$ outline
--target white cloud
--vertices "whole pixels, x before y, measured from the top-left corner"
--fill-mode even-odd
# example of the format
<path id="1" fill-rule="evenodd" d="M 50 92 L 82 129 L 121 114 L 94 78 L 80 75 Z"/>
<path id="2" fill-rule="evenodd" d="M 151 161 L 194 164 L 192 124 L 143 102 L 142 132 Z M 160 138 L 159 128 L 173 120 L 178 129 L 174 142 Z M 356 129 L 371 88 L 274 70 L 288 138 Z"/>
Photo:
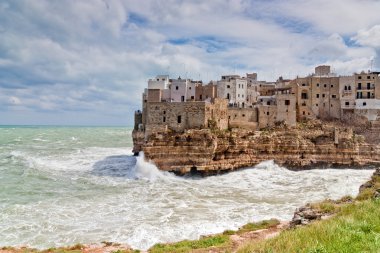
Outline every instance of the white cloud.
<path id="1" fill-rule="evenodd" d="M 100 123 L 106 115 L 111 124 L 120 124 L 120 119 L 128 118 L 128 123 L 132 123 L 132 111 L 140 106 L 141 93 L 146 85 L 146 80 L 157 74 L 170 73 L 173 77 L 186 76 L 207 81 L 218 78 L 221 74 L 257 72 L 260 79 L 274 80 L 280 75 L 290 78 L 312 72 L 315 65 L 327 63 L 333 65 L 337 72 L 348 73 L 367 69 L 370 60 L 377 56 L 380 18 L 376 10 L 380 9 L 380 2 L 366 0 L 308 1 L 254 1 L 236 0 L 184 1 L 170 0 L 166 1 L 102 0 L 87 1 L 83 0 L 65 2 L 41 0 L 37 1 L 30 0 L 20 1 L 14 0 L 0 2 L 0 93 L 8 103 L 0 104 L 2 111 L 23 109 L 33 115 L 41 113 L 55 119 L 54 112 L 73 119 L 75 112 L 81 113 L 83 124 L 88 120 L 96 123 L 96 114 Z M 17 98 L 21 104 L 10 107 L 10 97 Z M 356 46 L 346 42 L 349 37 L 354 41 Z"/>

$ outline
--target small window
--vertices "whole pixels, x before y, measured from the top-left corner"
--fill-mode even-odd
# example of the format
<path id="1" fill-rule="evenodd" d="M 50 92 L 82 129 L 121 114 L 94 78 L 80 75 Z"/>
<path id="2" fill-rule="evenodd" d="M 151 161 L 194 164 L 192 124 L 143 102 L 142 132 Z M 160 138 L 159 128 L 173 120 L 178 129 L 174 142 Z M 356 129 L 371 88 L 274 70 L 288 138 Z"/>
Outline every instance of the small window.
<path id="1" fill-rule="evenodd" d="M 327 86 L 327 84 L 324 84 L 325 89 Z"/>
<path id="2" fill-rule="evenodd" d="M 177 117 L 177 123 L 179 123 L 180 125 L 181 121 L 181 115 L 180 115 L 178 116 Z"/>
<path id="3" fill-rule="evenodd" d="M 325 94 L 322 94 L 323 99 L 325 96 Z"/>
<path id="4" fill-rule="evenodd" d="M 267 115 L 269 115 L 269 112 L 267 112 Z"/>
<path id="5" fill-rule="evenodd" d="M 320 97 L 319 94 L 316 94 L 316 98 L 319 98 Z"/>
<path id="6" fill-rule="evenodd" d="M 176 86 L 176 90 L 178 90 L 178 86 Z"/>
<path id="7" fill-rule="evenodd" d="M 191 87 L 189 87 L 189 90 L 191 90 Z"/>
<path id="8" fill-rule="evenodd" d="M 306 93 L 301 93 L 301 99 L 308 99 L 308 94 Z"/>
<path id="9" fill-rule="evenodd" d="M 164 115 L 163 120 L 164 124 L 166 121 L 166 117 Z"/>
<path id="10" fill-rule="evenodd" d="M 366 102 L 363 102 L 363 106 L 366 106 Z"/>
<path id="11" fill-rule="evenodd" d="M 227 85 L 227 88 L 230 88 L 230 85 Z"/>
<path id="12" fill-rule="evenodd" d="M 305 82 L 304 84 L 303 82 L 302 86 L 306 86 Z"/>
<path id="13" fill-rule="evenodd" d="M 345 105 L 348 106 L 349 106 L 350 103 L 349 102 L 345 102 Z"/>
<path id="14" fill-rule="evenodd" d="M 316 104 L 316 107 L 318 107 L 318 104 Z"/>
<path id="15" fill-rule="evenodd" d="M 358 76 L 358 79 L 362 79 L 362 77 L 360 76 Z"/>
<path id="16" fill-rule="evenodd" d="M 200 100 L 202 100 L 202 95 L 199 96 Z"/>
<path id="17" fill-rule="evenodd" d="M 305 111 L 303 111 L 303 115 L 305 115 Z"/>
<path id="18" fill-rule="evenodd" d="M 370 79 L 370 76 L 367 76 L 367 79 Z"/>
<path id="19" fill-rule="evenodd" d="M 332 98 L 336 98 L 336 95 L 332 95 Z"/>
<path id="20" fill-rule="evenodd" d="M 285 100 L 285 105 L 288 106 L 290 105 L 290 100 Z"/>
<path id="21" fill-rule="evenodd" d="M 240 94 L 238 94 L 238 97 L 240 97 Z"/>
<path id="22" fill-rule="evenodd" d="M 159 79 L 156 80 L 159 81 Z"/>
<path id="23" fill-rule="evenodd" d="M 348 86 L 348 90 L 351 90 L 351 86 Z"/>
<path id="24" fill-rule="evenodd" d="M 331 104 L 331 107 L 333 107 L 333 104 Z"/>
<path id="25" fill-rule="evenodd" d="M 191 96 L 192 101 L 194 98 L 194 96 Z"/>
<path id="26" fill-rule="evenodd" d="M 165 109 L 163 112 L 164 116 L 166 113 Z"/>
<path id="27" fill-rule="evenodd" d="M 245 117 L 245 114 L 242 114 L 242 117 Z"/>
<path id="28" fill-rule="evenodd" d="M 335 86 L 332 84 L 329 86 L 332 88 Z"/>
<path id="29" fill-rule="evenodd" d="M 315 85 L 318 87 L 321 85 L 318 83 Z"/>
<path id="30" fill-rule="evenodd" d="M 267 105 L 270 105 L 270 101 L 267 101 Z"/>

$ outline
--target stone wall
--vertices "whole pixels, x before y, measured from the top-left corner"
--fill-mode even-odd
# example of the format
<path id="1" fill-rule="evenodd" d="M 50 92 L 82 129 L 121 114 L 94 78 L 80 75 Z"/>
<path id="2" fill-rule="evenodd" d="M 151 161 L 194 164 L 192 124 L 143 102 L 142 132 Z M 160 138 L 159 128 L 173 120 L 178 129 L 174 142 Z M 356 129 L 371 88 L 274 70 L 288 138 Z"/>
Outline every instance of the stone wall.
<path id="1" fill-rule="evenodd" d="M 228 108 L 229 127 L 232 128 L 243 128 L 245 129 L 256 130 L 258 126 L 258 113 L 257 108 Z"/>
<path id="2" fill-rule="evenodd" d="M 273 126 L 277 120 L 276 121 L 277 113 L 277 106 L 275 105 L 259 105 L 258 107 L 257 105 L 258 111 L 258 119 L 259 127 L 260 129 L 268 127 Z"/>
<path id="3" fill-rule="evenodd" d="M 283 122 L 292 127 L 296 126 L 296 96 L 293 94 L 277 94 L 276 97 L 277 112 L 275 121 L 278 122 Z"/>
<path id="4" fill-rule="evenodd" d="M 190 128 L 204 128 L 207 122 L 205 114 L 206 112 L 206 107 L 205 102 L 153 102 L 147 104 L 147 115 L 146 130 L 148 135 L 149 135 L 158 129 L 160 131 L 167 129 L 173 131 L 180 132 Z"/>

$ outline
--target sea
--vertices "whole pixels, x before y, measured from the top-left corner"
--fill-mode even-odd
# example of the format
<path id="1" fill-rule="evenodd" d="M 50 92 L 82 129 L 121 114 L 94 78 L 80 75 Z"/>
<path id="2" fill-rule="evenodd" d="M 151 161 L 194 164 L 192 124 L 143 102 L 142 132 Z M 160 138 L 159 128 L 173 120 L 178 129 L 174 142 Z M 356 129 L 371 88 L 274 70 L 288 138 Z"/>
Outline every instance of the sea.
<path id="1" fill-rule="evenodd" d="M 226 174 L 202 178 L 198 177 L 180 177 L 168 172 L 162 172 L 151 162 L 145 160 L 142 153 L 138 158 L 132 155 L 132 129 L 127 127 L 87 127 L 1 126 L 0 131 L 0 246 L 26 246 L 40 249 L 73 245 L 77 243 L 99 243 L 103 241 L 129 244 L 132 248 L 145 250 L 157 243 L 178 241 L 186 239 L 196 239 L 203 235 L 218 233 L 228 229 L 237 229 L 246 223 L 272 218 L 283 220 L 290 220 L 296 208 L 309 202 L 319 201 L 327 198 L 336 199 L 346 195 L 356 196 L 360 185 L 369 179 L 373 172 L 370 168 L 358 170 L 348 169 L 317 169 L 294 172 L 277 165 L 272 161 L 267 161 L 255 166 Z"/>

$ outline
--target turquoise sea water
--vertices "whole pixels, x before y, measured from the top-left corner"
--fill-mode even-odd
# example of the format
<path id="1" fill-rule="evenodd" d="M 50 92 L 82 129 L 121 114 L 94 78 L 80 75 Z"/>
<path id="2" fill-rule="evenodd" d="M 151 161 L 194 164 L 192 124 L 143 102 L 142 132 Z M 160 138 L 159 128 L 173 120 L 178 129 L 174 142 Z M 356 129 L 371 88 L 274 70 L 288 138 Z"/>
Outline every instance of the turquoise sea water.
<path id="1" fill-rule="evenodd" d="M 227 229 L 235 229 L 248 222 L 274 217 L 288 220 L 296 207 L 311 201 L 357 194 L 359 185 L 370 177 L 372 170 L 337 170 L 331 169 L 293 172 L 280 167 L 269 161 L 250 169 L 201 179 L 177 177 L 169 173 L 160 172 L 153 164 L 144 161 L 143 157 L 136 158 L 132 156 L 131 128 L 101 127 L 22 127 L 9 126 L 0 128 L 0 246 L 27 246 L 41 248 L 71 245 L 77 243 L 94 243 L 104 241 L 110 241 L 129 244 L 135 248 L 146 249 L 155 243 L 197 238 L 201 235 L 220 232 Z"/>

